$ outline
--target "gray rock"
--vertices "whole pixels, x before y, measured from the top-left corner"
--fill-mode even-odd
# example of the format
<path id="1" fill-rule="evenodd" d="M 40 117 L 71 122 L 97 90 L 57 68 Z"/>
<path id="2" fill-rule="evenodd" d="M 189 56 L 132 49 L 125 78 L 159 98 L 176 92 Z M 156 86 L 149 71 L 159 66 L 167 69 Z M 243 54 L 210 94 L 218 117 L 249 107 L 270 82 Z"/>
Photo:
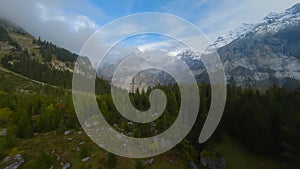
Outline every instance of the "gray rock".
<path id="1" fill-rule="evenodd" d="M 6 136 L 7 134 L 7 128 L 5 128 L 0 131 L 0 136 Z"/>
<path id="2" fill-rule="evenodd" d="M 56 160 L 59 161 L 61 160 L 61 156 L 58 154 L 56 154 Z"/>
<path id="3" fill-rule="evenodd" d="M 193 163 L 195 162 L 189 162 L 188 164 L 187 162 L 187 167 L 190 169 L 197 169 L 197 166 Z"/>
<path id="4" fill-rule="evenodd" d="M 64 135 L 68 135 L 71 134 L 72 131 L 70 130 L 68 130 L 64 132 Z"/>
<path id="5" fill-rule="evenodd" d="M 16 154 L 15 156 L 11 157 L 6 157 L 4 160 L 7 162 L 5 163 L 10 163 L 9 165 L 4 168 L 7 169 L 16 169 L 20 167 L 24 162 L 24 159 L 21 154 Z"/>
<path id="6" fill-rule="evenodd" d="M 225 158 L 219 158 L 213 159 L 209 157 L 203 157 L 205 158 L 200 158 L 200 163 L 203 167 L 207 167 L 211 169 L 226 169 L 226 162 Z"/>
<path id="7" fill-rule="evenodd" d="M 150 165 L 152 165 L 154 161 L 154 159 L 152 158 L 147 160 L 146 159 L 145 164 Z"/>
<path id="8" fill-rule="evenodd" d="M 71 163 L 67 163 L 69 162 L 65 163 L 61 163 L 62 169 L 67 169 L 71 167 Z"/>
<path id="9" fill-rule="evenodd" d="M 87 162 L 90 158 L 91 157 L 86 157 L 82 159 L 82 162 Z"/>

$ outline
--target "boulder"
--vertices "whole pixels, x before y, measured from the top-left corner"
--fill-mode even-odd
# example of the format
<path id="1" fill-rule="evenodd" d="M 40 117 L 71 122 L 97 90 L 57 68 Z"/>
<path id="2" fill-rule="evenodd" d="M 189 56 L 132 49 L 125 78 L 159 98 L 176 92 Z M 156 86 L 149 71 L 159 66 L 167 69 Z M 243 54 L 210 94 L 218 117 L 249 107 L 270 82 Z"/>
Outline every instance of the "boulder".
<path id="1" fill-rule="evenodd" d="M 152 165 L 154 161 L 154 159 L 152 158 L 145 161 L 146 166 L 147 165 Z"/>
<path id="2" fill-rule="evenodd" d="M 70 130 L 68 130 L 64 132 L 64 135 L 68 135 L 71 134 L 72 131 Z"/>
<path id="3" fill-rule="evenodd" d="M 195 162 L 189 162 L 188 164 L 187 162 L 187 167 L 190 169 L 197 169 L 197 166 L 193 163 Z"/>
<path id="4" fill-rule="evenodd" d="M 6 136 L 7 134 L 7 128 L 5 128 L 0 131 L 0 136 Z"/>
<path id="5" fill-rule="evenodd" d="M 61 160 L 61 156 L 58 154 L 56 154 L 56 160 L 59 161 Z"/>
<path id="6" fill-rule="evenodd" d="M 65 163 L 61 163 L 62 169 L 67 169 L 71 167 L 71 163 L 67 163 L 69 162 Z"/>
<path id="7" fill-rule="evenodd" d="M 91 157 L 86 157 L 82 159 L 82 161 L 83 163 L 88 161 L 90 158 Z"/>
<path id="8" fill-rule="evenodd" d="M 10 157 L 6 157 L 3 161 L 8 164 L 5 168 L 6 169 L 16 169 L 20 167 L 24 162 L 24 159 L 21 154 L 17 154 L 14 156 Z"/>
<path id="9" fill-rule="evenodd" d="M 200 158 L 200 164 L 204 167 L 206 167 L 212 169 L 226 169 L 226 162 L 225 158 L 218 158 L 214 159 L 209 157 L 202 157 L 204 158 Z"/>

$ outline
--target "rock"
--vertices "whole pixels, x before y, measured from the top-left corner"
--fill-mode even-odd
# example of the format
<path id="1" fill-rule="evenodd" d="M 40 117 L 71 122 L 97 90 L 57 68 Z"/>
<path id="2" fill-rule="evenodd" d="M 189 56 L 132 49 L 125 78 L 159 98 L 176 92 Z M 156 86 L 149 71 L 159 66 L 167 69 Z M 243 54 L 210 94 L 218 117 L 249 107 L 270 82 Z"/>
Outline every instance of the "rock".
<path id="1" fill-rule="evenodd" d="M 197 166 L 193 163 L 195 162 L 189 162 L 188 164 L 187 162 L 187 167 L 190 169 L 197 169 Z"/>
<path id="2" fill-rule="evenodd" d="M 6 163 L 10 160 L 10 156 L 8 156 L 4 158 L 2 162 L 5 163 Z"/>
<path id="3" fill-rule="evenodd" d="M 7 134 L 7 128 L 5 128 L 0 131 L 0 136 L 6 136 Z"/>
<path id="4" fill-rule="evenodd" d="M 203 167 L 207 167 L 211 169 L 226 169 L 226 162 L 225 158 L 219 158 L 213 159 L 209 157 L 203 157 L 205 158 L 200 158 L 200 163 Z"/>
<path id="5" fill-rule="evenodd" d="M 71 163 L 66 162 L 68 163 L 63 164 L 65 163 L 61 163 L 62 169 L 67 169 L 71 167 Z"/>
<path id="6" fill-rule="evenodd" d="M 86 142 L 82 141 L 79 143 L 81 145 L 85 143 Z"/>
<path id="7" fill-rule="evenodd" d="M 152 158 L 145 161 L 146 166 L 147 165 L 152 165 L 154 161 L 154 159 Z"/>
<path id="8" fill-rule="evenodd" d="M 72 138 L 67 138 L 68 141 L 72 141 L 74 139 Z"/>
<path id="9" fill-rule="evenodd" d="M 64 135 L 68 135 L 73 131 L 70 130 L 68 130 L 64 132 Z"/>
<path id="10" fill-rule="evenodd" d="M 91 157 L 86 157 L 82 159 L 82 162 L 87 162 L 90 158 Z"/>
<path id="11" fill-rule="evenodd" d="M 167 158 L 168 163 L 172 164 L 170 165 L 175 165 L 175 161 L 173 159 Z"/>
<path id="12" fill-rule="evenodd" d="M 7 157 L 3 160 L 5 164 L 6 163 L 9 163 L 5 169 L 16 169 L 20 167 L 24 162 L 24 159 L 21 154 L 16 154 L 15 156 L 11 157 Z"/>
<path id="13" fill-rule="evenodd" d="M 58 154 L 56 154 L 56 160 L 59 161 L 61 160 L 61 156 Z"/>

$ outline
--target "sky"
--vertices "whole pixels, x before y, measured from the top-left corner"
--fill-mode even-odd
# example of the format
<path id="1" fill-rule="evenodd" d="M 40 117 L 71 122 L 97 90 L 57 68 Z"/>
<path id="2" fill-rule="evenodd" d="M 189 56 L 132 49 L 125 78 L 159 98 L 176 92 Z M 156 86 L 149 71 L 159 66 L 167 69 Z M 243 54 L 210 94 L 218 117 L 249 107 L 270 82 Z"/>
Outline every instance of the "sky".
<path id="1" fill-rule="evenodd" d="M 172 14 L 183 18 L 197 26 L 208 37 L 210 41 L 214 41 L 217 37 L 221 36 L 245 23 L 255 23 L 260 21 L 265 16 L 271 12 L 281 12 L 299 2 L 299 0 L 204 0 L 111 0 L 53 0 L 49 1 L 43 0 L 0 0 L 0 17 L 8 20 L 18 25 L 34 36 L 52 42 L 73 52 L 78 53 L 88 38 L 97 30 L 103 26 L 120 17 L 135 13 L 148 12 L 159 12 Z M 167 44 L 170 40 L 163 38 L 152 38 L 149 36 L 141 36 L 143 37 L 133 38 L 126 43 L 141 49 L 165 47 L 174 47 L 174 45 Z"/>

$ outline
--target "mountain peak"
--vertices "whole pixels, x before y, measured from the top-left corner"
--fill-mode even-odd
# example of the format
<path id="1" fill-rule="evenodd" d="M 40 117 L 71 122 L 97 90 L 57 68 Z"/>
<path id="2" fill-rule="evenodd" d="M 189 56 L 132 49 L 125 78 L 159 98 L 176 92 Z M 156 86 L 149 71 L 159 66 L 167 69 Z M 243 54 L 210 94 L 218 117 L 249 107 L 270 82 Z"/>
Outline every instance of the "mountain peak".
<path id="1" fill-rule="evenodd" d="M 296 4 L 290 8 L 280 13 L 272 12 L 263 18 L 263 20 L 255 24 L 247 24 L 245 23 L 241 26 L 233 30 L 228 32 L 228 34 L 227 34 L 222 37 L 220 37 L 216 40 L 208 47 L 208 53 L 226 45 L 237 39 L 243 38 L 249 34 L 254 35 L 259 35 L 270 34 L 275 33 L 289 26 L 293 25 L 300 24 L 300 3 Z"/>
<path id="2" fill-rule="evenodd" d="M 300 3 L 298 3 L 296 4 L 290 8 L 286 10 L 289 11 L 294 14 L 299 13 L 300 13 Z"/>

